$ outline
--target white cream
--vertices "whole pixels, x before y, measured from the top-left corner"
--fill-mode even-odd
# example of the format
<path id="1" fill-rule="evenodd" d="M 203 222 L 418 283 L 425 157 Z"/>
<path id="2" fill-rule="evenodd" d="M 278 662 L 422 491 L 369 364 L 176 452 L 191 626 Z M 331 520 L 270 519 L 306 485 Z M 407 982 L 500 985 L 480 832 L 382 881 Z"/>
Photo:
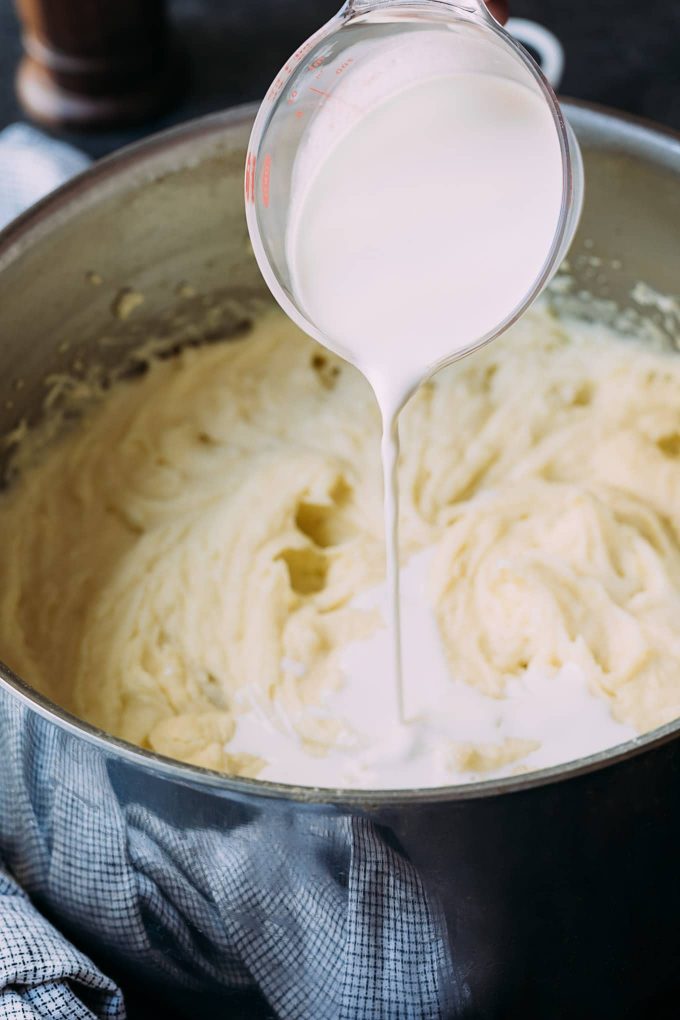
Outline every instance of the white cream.
<path id="1" fill-rule="evenodd" d="M 560 146 L 551 111 L 541 96 L 515 81 L 489 75 L 462 73 L 430 77 L 363 112 L 319 161 L 312 123 L 306 151 L 317 153 L 312 161 L 304 152 L 299 167 L 312 166 L 309 177 L 299 170 L 292 195 L 287 250 L 295 299 L 328 346 L 356 365 L 370 381 L 379 403 L 383 422 L 382 458 L 384 482 L 388 588 L 390 595 L 394 689 L 390 717 L 402 723 L 410 717 L 409 698 L 401 677 L 396 464 L 398 453 L 397 415 L 410 394 L 435 369 L 497 329 L 522 302 L 540 276 L 555 235 L 561 209 L 563 182 Z M 315 131 L 327 141 L 329 117 L 320 111 Z"/>
<path id="2" fill-rule="evenodd" d="M 559 218 L 563 187 L 560 145 L 550 110 L 541 97 L 515 81 L 477 74 L 443 76 L 411 87 L 367 113 L 335 144 L 310 181 L 299 180 L 293 193 L 288 251 L 295 297 L 330 347 L 361 368 L 387 411 L 398 405 L 435 367 L 485 336 L 508 317 L 532 288 L 549 254 Z"/>
<path id="3" fill-rule="evenodd" d="M 458 679 L 451 678 L 427 592 L 433 550 L 416 553 L 402 570 L 402 630 L 404 675 L 409 696 L 409 725 L 390 724 L 390 708 L 393 697 L 393 678 L 389 669 L 390 634 L 384 625 L 366 640 L 351 643 L 341 655 L 345 684 L 316 711 L 346 722 L 345 735 L 326 756 L 312 757 L 286 719 L 251 711 L 237 717 L 237 729 L 229 745 L 229 752 L 259 754 L 267 763 L 258 778 L 304 785 L 374 789 L 433 787 L 513 774 L 518 768 L 532 770 L 573 760 L 635 737 L 636 730 L 613 719 L 607 701 L 590 693 L 583 672 L 574 664 L 567 665 L 550 678 L 531 671 L 509 682 L 505 698 L 491 698 Z M 527 743 L 527 753 L 519 753 L 508 762 L 476 769 L 474 758 L 461 768 L 469 744 L 502 750 L 511 741 L 521 751 L 520 742 Z M 388 619 L 387 586 L 381 585 L 355 598 L 356 608 L 381 610 L 384 619 Z M 288 661 L 283 667 L 295 671 L 296 664 Z"/>

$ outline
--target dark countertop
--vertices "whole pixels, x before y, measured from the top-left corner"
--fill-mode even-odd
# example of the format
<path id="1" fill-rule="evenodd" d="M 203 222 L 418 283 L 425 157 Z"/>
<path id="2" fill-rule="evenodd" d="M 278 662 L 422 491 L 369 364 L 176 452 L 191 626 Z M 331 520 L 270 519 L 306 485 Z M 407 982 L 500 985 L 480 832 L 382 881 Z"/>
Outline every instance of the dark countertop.
<path id="1" fill-rule="evenodd" d="M 190 118 L 261 97 L 282 64 L 301 41 L 338 9 L 341 0 L 168 0 L 175 33 L 191 74 L 183 99 L 170 114 L 134 129 L 87 134 L 69 132 L 61 135 L 96 158 L 149 133 Z M 540 21 L 560 38 L 566 50 L 566 70 L 562 88 L 564 94 L 609 105 L 680 130 L 680 1 L 671 0 L 510 0 L 513 15 Z M 13 90 L 13 76 L 21 51 L 18 23 L 11 0 L 0 0 L 0 128 L 22 117 Z"/>
<path id="2" fill-rule="evenodd" d="M 171 113 L 135 129 L 88 134 L 70 132 L 59 135 L 95 157 L 102 156 L 127 143 L 175 123 L 261 97 L 278 70 L 297 45 L 340 7 L 339 0 L 168 0 L 176 35 L 191 72 L 184 98 Z M 612 106 L 680 130 L 680 1 L 672 0 L 511 0 L 512 14 L 540 21 L 560 38 L 566 50 L 566 71 L 562 86 L 563 94 Z M 11 0 L 0 0 L 0 128 L 22 118 L 13 89 L 14 71 L 21 54 L 19 28 Z M 126 989 L 130 1020 L 156 1015 L 159 1003 Z"/>

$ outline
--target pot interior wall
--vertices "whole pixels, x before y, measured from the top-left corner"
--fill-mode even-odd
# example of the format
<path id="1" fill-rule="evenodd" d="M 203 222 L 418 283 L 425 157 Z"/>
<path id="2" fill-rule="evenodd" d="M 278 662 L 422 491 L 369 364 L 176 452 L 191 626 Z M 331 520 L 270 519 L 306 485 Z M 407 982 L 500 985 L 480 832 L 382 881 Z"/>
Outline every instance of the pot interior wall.
<path id="1" fill-rule="evenodd" d="M 26 235 L 0 249 L 0 436 L 5 435 L 24 419 L 31 423 L 38 419 L 55 374 L 87 379 L 93 365 L 101 368 L 106 379 L 135 366 L 128 355 L 152 338 L 163 347 L 220 338 L 239 328 L 245 308 L 255 301 L 271 300 L 251 254 L 243 207 L 243 161 L 251 122 L 249 116 L 218 132 L 180 140 L 169 150 L 151 151 L 138 163 L 134 157 L 118 158 L 88 185 L 74 182 L 58 202 L 56 212 L 46 209 Z M 126 295 L 131 292 L 144 298 L 132 311 Z M 5 450 L 0 465 L 3 474 L 9 451 Z"/>

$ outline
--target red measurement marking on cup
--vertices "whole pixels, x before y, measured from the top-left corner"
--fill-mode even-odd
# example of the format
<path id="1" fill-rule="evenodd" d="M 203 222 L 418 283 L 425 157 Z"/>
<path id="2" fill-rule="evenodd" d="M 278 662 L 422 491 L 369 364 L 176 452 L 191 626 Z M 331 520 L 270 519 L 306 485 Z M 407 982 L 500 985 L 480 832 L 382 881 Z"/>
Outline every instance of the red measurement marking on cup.
<path id="1" fill-rule="evenodd" d="M 315 45 L 314 39 L 308 41 L 304 44 L 296 51 L 285 65 L 266 93 L 265 100 L 272 103 L 277 99 L 288 79 L 291 72 L 302 60 Z"/>
<path id="2" fill-rule="evenodd" d="M 315 41 L 313 38 L 308 40 L 297 49 L 291 58 L 290 63 L 296 66 L 300 61 L 315 45 Z"/>
<path id="3" fill-rule="evenodd" d="M 274 102 L 280 93 L 282 89 L 285 79 L 279 76 L 274 81 L 266 93 L 265 99 L 270 102 Z"/>
<path id="4" fill-rule="evenodd" d="M 263 204 L 265 208 L 269 208 L 270 190 L 270 185 L 271 167 L 272 159 L 271 154 L 267 154 L 264 160 L 261 179 L 261 188 Z"/>
<path id="5" fill-rule="evenodd" d="M 335 75 L 339 76 L 354 62 L 354 58 L 348 57 L 335 71 Z"/>
<path id="6" fill-rule="evenodd" d="M 342 96 L 338 96 L 335 92 L 331 92 L 319 89 L 310 85 L 308 90 L 323 98 L 323 102 L 319 102 L 319 106 L 323 106 L 328 101 L 332 100 L 337 103 L 346 108 L 360 113 L 363 112 L 361 107 L 356 104 L 349 101 Z"/>
<path id="7" fill-rule="evenodd" d="M 246 161 L 245 176 L 245 196 L 246 202 L 254 202 L 255 194 L 255 179 L 256 157 L 253 153 L 248 153 Z"/>

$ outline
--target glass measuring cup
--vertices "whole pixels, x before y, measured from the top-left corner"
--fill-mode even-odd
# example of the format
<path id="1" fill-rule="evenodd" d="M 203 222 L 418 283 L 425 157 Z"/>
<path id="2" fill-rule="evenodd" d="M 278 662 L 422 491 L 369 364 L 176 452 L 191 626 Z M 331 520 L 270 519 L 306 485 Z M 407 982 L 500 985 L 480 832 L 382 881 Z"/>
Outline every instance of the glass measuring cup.
<path id="1" fill-rule="evenodd" d="M 553 276 L 566 253 L 578 223 L 583 198 L 583 167 L 576 137 L 563 118 L 553 90 L 532 58 L 500 27 L 481 0 L 456 3 L 451 0 L 349 0 L 338 13 L 292 55 L 268 90 L 254 123 L 246 162 L 245 181 L 246 216 L 254 253 L 267 284 L 282 308 L 304 331 L 343 357 L 349 353 L 320 331 L 295 296 L 286 244 L 293 188 L 302 174 L 310 179 L 335 142 L 369 111 L 414 83 L 449 73 L 488 74 L 521 83 L 542 98 L 551 112 L 560 145 L 563 176 L 562 204 L 554 236 L 540 273 L 520 302 L 492 329 L 428 368 L 430 372 L 491 340 L 519 317 Z"/>

